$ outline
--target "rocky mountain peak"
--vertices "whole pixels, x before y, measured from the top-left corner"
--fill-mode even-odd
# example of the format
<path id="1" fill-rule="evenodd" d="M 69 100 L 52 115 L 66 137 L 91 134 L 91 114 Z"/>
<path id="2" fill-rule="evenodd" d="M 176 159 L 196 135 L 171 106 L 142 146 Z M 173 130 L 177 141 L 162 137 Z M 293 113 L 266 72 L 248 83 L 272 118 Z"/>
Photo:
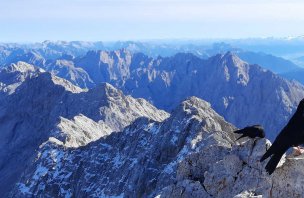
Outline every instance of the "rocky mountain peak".
<path id="1" fill-rule="evenodd" d="M 5 67 L 0 70 L 0 95 L 3 94 L 5 95 L 14 93 L 17 88 L 27 79 L 29 79 L 37 76 L 40 74 L 45 72 L 43 69 L 39 68 L 27 63 L 19 61 L 20 62 L 14 63 L 13 63 Z"/>
<path id="2" fill-rule="evenodd" d="M 188 98 L 179 105 L 178 106 L 174 111 L 173 109 L 172 115 L 175 116 L 173 115 L 183 114 L 183 116 L 187 117 L 198 116 L 202 113 L 204 112 L 208 112 L 210 116 L 216 113 L 213 111 L 209 111 L 211 110 L 211 106 L 210 103 L 196 97 L 193 96 Z"/>
<path id="3" fill-rule="evenodd" d="M 287 163 L 281 165 L 273 176 L 268 176 L 264 170 L 265 163 L 262 164 L 258 161 L 270 144 L 268 140 L 264 139 L 254 140 L 246 139 L 236 142 L 236 136 L 233 132 L 236 128 L 213 110 L 209 103 L 196 97 L 190 97 L 181 103 L 170 115 L 154 107 L 143 99 L 135 99 L 129 96 L 125 96 L 110 84 L 104 83 L 95 89 L 78 93 L 56 94 L 52 98 L 53 102 L 39 97 L 29 109 L 17 108 L 20 110 L 5 115 L 12 119 L 0 117 L 4 121 L 0 126 L 1 131 L 5 131 L 7 126 L 13 128 L 15 135 L 9 137 L 13 143 L 5 153 L 0 153 L 6 160 L 6 165 L 0 164 L 3 168 L 0 172 L 0 176 L 8 182 L 0 184 L 10 191 L 10 195 L 14 197 L 31 196 L 72 196 L 81 197 L 88 196 L 159 197 L 226 197 L 243 196 L 255 194 L 265 196 L 272 194 L 283 197 L 293 194 L 298 196 L 303 192 L 303 188 L 292 185 L 294 175 L 300 168 L 304 160 L 287 159 Z M 28 144 L 34 145 L 33 142 L 25 142 L 23 137 L 19 136 L 24 133 L 31 137 L 37 145 L 28 149 L 17 149 L 13 146 L 28 148 Z M 48 73 L 43 73 L 28 81 L 40 79 L 53 82 L 52 75 Z M 16 162 L 21 160 L 15 155 L 9 155 L 17 152 L 23 155 L 22 161 L 26 164 L 26 168 L 18 166 Z M 36 118 L 26 117 L 32 109 L 38 110 L 40 114 L 33 114 Z M 100 97 L 91 93 L 98 94 L 107 101 L 107 105 L 102 105 Z M 13 109 L 17 103 L 5 104 L 7 109 Z M 27 104 L 32 99 L 20 96 Z M 59 123 L 55 121 L 49 117 L 59 117 Z M 8 137 L 0 133 L 0 140 Z M 41 89 L 39 96 L 44 96 Z M 31 123 L 38 118 L 39 122 Z M 12 175 L 5 175 L 8 171 Z M 45 88 L 50 91 L 50 86 Z M 46 128 L 42 126 L 51 126 Z"/>
<path id="4" fill-rule="evenodd" d="M 45 89 L 49 88 L 53 89 L 53 87 L 60 87 L 69 92 L 75 93 L 79 93 L 84 91 L 86 91 L 74 85 L 70 82 L 64 79 L 58 77 L 48 72 L 42 72 L 44 73 L 40 73 L 27 81 L 26 81 L 22 84 L 22 88 L 19 89 L 23 89 L 23 87 L 28 87 L 26 88 L 31 89 L 31 87 L 36 87 L 42 90 Z M 35 88 L 32 89 L 35 90 Z"/>
<path id="5" fill-rule="evenodd" d="M 125 50 L 108 51 L 100 50 L 93 51 L 89 51 L 85 56 L 75 59 L 75 65 L 81 67 L 90 74 L 91 79 L 97 84 L 103 82 L 110 82 L 117 81 L 121 82 L 130 77 L 130 67 L 132 56 L 130 52 Z"/>
<path id="6" fill-rule="evenodd" d="M 244 61 L 240 58 L 239 58 L 237 54 L 231 51 L 227 51 L 226 53 L 222 54 L 221 53 L 222 60 L 226 61 L 227 62 L 231 63 L 231 65 L 233 65 L 237 67 L 240 67 L 241 65 L 247 63 Z"/>
<path id="7" fill-rule="evenodd" d="M 19 61 L 15 63 L 11 63 L 9 66 L 5 67 L 4 66 L 4 71 L 9 72 L 18 72 L 22 73 L 37 72 L 44 72 L 44 70 L 40 68 L 30 64 L 22 61 Z"/>
<path id="8" fill-rule="evenodd" d="M 173 113 L 170 118 L 159 123 L 145 118 L 138 119 L 119 133 L 109 134 L 91 144 L 85 144 L 82 148 L 72 146 L 82 138 L 73 139 L 73 137 L 81 136 L 81 130 L 88 130 L 81 127 L 81 122 L 92 122 L 88 120 L 82 120 L 82 115 L 76 117 L 72 122 L 65 120 L 66 124 L 59 127 L 63 128 L 69 124 L 71 130 L 74 126 L 80 130 L 75 133 L 69 133 L 68 145 L 63 143 L 52 137 L 40 146 L 34 163 L 24 171 L 23 175 L 10 194 L 16 196 L 43 195 L 54 196 L 110 196 L 187 197 L 234 197 L 269 196 L 284 197 L 294 195 L 299 196 L 303 192 L 303 188 L 292 183 L 300 177 L 295 178 L 295 174 L 300 168 L 303 163 L 303 159 L 291 157 L 284 158 L 275 172 L 272 176 L 268 176 L 264 170 L 265 163 L 260 163 L 259 159 L 270 145 L 269 141 L 265 139 L 245 139 L 235 143 L 234 127 L 223 120 L 219 122 L 220 116 L 213 111 L 208 103 L 192 96 L 181 103 L 180 107 L 199 113 L 201 119 L 190 119 L 182 116 L 177 119 Z M 221 127 L 208 127 L 210 124 Z M 92 130 L 93 123 L 87 127 Z"/>
<path id="9" fill-rule="evenodd" d="M 211 108 L 211 104 L 208 102 L 197 97 L 193 96 L 191 96 L 181 103 L 182 106 L 186 108 L 190 106 L 195 107 L 197 109 L 205 109 L 203 110 L 209 109 Z"/>
<path id="10" fill-rule="evenodd" d="M 239 127 L 260 123 L 265 127 L 266 135 L 273 139 L 286 122 L 298 103 L 304 96 L 304 86 L 283 79 L 270 71 L 266 71 L 255 65 L 250 65 L 240 59 L 236 54 L 229 52 L 204 60 L 190 53 L 179 53 L 174 56 L 153 58 L 142 54 L 133 54 L 143 46 L 130 42 L 122 45 L 131 50 L 132 55 L 128 50 L 102 51 L 90 42 L 44 42 L 44 47 L 35 51 L 15 50 L 9 60 L 22 60 L 39 65 L 42 60 L 43 68 L 52 73 L 45 72 L 34 66 L 19 62 L 0 71 L 0 194 L 6 198 L 9 192 L 12 197 L 173 197 L 301 197 L 304 191 L 303 182 L 303 156 L 295 157 L 291 155 L 284 157 L 274 174 L 270 176 L 264 171 L 265 162 L 258 161 L 271 144 L 267 139 L 250 139 L 246 138 L 236 141 L 238 135 L 233 132 L 236 128 L 233 124 Z M 174 111 L 170 114 L 153 106 L 147 100 L 164 109 Z M 41 56 L 55 58 L 44 63 Z M 232 47 L 224 46 L 219 52 L 223 52 Z M 95 87 L 91 89 L 80 89 L 78 85 L 82 87 Z M 89 47 L 92 51 L 84 55 Z M 69 53 L 73 56 L 61 56 Z M 74 85 L 68 81 L 61 78 L 73 81 Z M 136 99 L 131 96 L 146 98 Z"/>
<path id="11" fill-rule="evenodd" d="M 84 90 L 74 85 L 66 80 L 53 75 L 47 71 L 21 81 L 17 89 L 0 104 L 0 120 L 2 120 L 0 127 L 0 164 L 0 177 L 4 179 L 0 181 L 0 185 L 4 190 L 0 192 L 9 191 L 13 184 L 21 175 L 23 169 L 17 162 L 22 161 L 25 166 L 31 164 L 35 158 L 36 151 L 41 144 L 46 141 L 51 140 L 66 148 L 76 148 L 87 145 L 114 132 L 119 132 L 138 118 L 143 117 L 158 121 L 162 121 L 170 115 L 164 111 L 159 110 L 143 99 L 137 99 L 125 95 L 111 85 L 105 83 L 92 90 Z M 21 154 L 12 156 L 12 152 Z"/>
<path id="12" fill-rule="evenodd" d="M 209 103 L 199 98 L 193 96 L 188 98 L 179 105 L 171 114 L 171 118 L 178 119 L 178 120 L 185 119 L 193 119 L 198 121 L 199 122 L 204 122 L 204 127 L 210 131 L 222 131 L 224 127 L 226 129 L 232 130 L 235 128 L 231 125 L 227 124 L 223 117 L 218 114 L 218 113 L 214 111 Z"/>
<path id="13" fill-rule="evenodd" d="M 227 52 L 227 53 L 219 55 L 214 57 L 217 62 L 218 67 L 220 73 L 221 72 L 225 77 L 226 81 L 235 82 L 240 85 L 245 86 L 248 84 L 250 77 L 249 75 L 250 65 L 242 60 L 235 54 L 231 52 Z"/>
<path id="14" fill-rule="evenodd" d="M 100 59 L 101 62 L 104 63 L 109 64 L 110 67 L 121 67 L 121 69 L 126 69 L 124 67 L 128 67 L 131 64 L 131 60 L 132 56 L 131 52 L 125 49 L 119 49 L 121 50 L 109 51 L 99 51 Z M 124 66 L 123 68 L 121 65 L 124 64 Z M 115 63 L 119 65 L 117 65 L 113 64 Z"/>
<path id="15" fill-rule="evenodd" d="M 128 50 L 124 48 L 116 50 L 113 51 L 101 50 L 92 50 L 88 51 L 86 55 L 83 57 L 88 57 L 98 59 L 103 62 L 105 62 L 109 60 L 110 59 L 115 59 L 124 58 L 130 56 L 131 56 L 131 52 Z"/>

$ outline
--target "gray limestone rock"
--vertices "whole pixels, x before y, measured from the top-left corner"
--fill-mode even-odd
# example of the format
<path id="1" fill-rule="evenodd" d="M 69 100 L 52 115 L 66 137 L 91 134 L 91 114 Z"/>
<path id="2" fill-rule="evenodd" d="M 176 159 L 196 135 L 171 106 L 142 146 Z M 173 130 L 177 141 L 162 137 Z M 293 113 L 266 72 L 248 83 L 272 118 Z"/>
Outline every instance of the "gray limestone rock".
<path id="1" fill-rule="evenodd" d="M 191 197 L 194 198 L 209 198 L 211 197 L 204 189 L 202 185 L 198 181 L 186 180 L 181 180 L 183 181 L 179 181 L 177 184 L 166 187 L 163 189 L 162 190 L 161 194 L 155 197 L 170 198 L 176 197 L 187 198 Z"/>
<path id="2" fill-rule="evenodd" d="M 230 52 L 213 56 L 206 60 L 201 59 L 192 54 L 179 53 L 171 57 L 160 57 L 152 58 L 140 53 L 133 53 L 125 49 L 112 51 L 96 50 L 79 57 L 67 56 L 58 57 L 54 60 L 45 62 L 37 65 L 58 76 L 66 79 L 70 81 L 74 84 L 83 88 L 92 88 L 103 82 L 109 83 L 122 90 L 125 94 L 129 94 L 136 98 L 140 97 L 146 99 L 158 108 L 168 111 L 172 110 L 182 101 L 191 96 L 195 96 L 205 100 L 211 103 L 213 108 L 229 122 L 238 127 L 242 128 L 248 125 L 258 124 L 262 124 L 266 131 L 266 137 L 273 140 L 292 114 L 301 99 L 304 98 L 304 86 L 294 81 L 289 81 L 257 65 L 247 63 L 240 59 L 236 54 Z M 48 47 L 53 45 L 64 51 L 66 45 L 71 47 L 69 43 L 58 43 L 46 42 Z M 73 45 L 85 47 L 81 42 L 77 44 L 73 43 Z M 37 63 L 37 61 L 31 61 L 29 58 L 29 63 Z"/>
<path id="3" fill-rule="evenodd" d="M 81 197 L 86 196 L 150 197 L 291 197 L 301 197 L 303 191 L 301 183 L 302 168 L 303 160 L 301 156 L 296 158 L 292 156 L 284 157 L 274 174 L 270 176 L 265 172 L 264 167 L 268 161 L 260 163 L 259 159 L 270 146 L 270 142 L 266 139 L 251 139 L 245 138 L 241 141 L 235 142 L 236 137 L 233 131 L 235 127 L 224 121 L 224 119 L 211 109 L 209 104 L 197 98 L 193 97 L 185 101 L 173 111 L 169 118 L 160 122 L 156 122 L 147 118 L 139 118 L 122 131 L 109 134 L 98 140 L 80 147 L 71 147 L 54 137 L 50 137 L 47 141 L 40 145 L 35 160 L 23 173 L 21 178 L 15 186 L 10 195 L 14 197 L 27 196 L 42 196 L 59 197 L 70 196 Z"/>
<path id="4" fill-rule="evenodd" d="M 12 196 L 38 196 L 42 195 L 49 196 L 64 196 L 59 192 L 71 193 L 72 196 L 80 197 L 85 196 L 123 196 L 128 197 L 141 196 L 155 196 L 160 193 L 163 188 L 174 183 L 176 179 L 176 172 L 179 162 L 184 160 L 189 154 L 198 151 L 208 145 L 217 145 L 217 141 L 223 136 L 227 137 L 227 140 L 222 142 L 221 146 L 230 147 L 233 140 L 228 137 L 234 138 L 232 132 L 235 128 L 210 108 L 210 104 L 197 98 L 193 97 L 185 101 L 173 111 L 171 116 L 167 119 L 161 122 L 157 122 L 146 118 L 140 118 L 127 127 L 121 132 L 117 133 L 113 133 L 96 141 L 79 148 L 68 148 L 60 141 L 55 138 L 50 139 L 40 146 L 36 159 L 34 164 L 24 172 L 22 177 L 12 192 Z M 185 187 L 187 192 L 185 196 L 192 195 L 198 195 L 204 188 L 197 182 L 191 181 L 187 187 L 187 181 L 181 185 Z"/>
<path id="5" fill-rule="evenodd" d="M 72 65 L 69 70 L 56 69 L 56 63 L 53 69 L 67 74 L 66 78 L 78 85 L 94 86 L 101 82 L 108 82 L 134 97 L 141 97 L 146 99 L 152 103 L 158 108 L 168 111 L 172 110 L 182 101 L 191 96 L 195 96 L 205 100 L 211 103 L 213 108 L 228 121 L 240 128 L 258 123 L 263 125 L 266 131 L 266 137 L 273 140 L 284 124 L 292 114 L 301 99 L 304 98 L 304 86 L 298 83 L 286 80 L 268 70 L 266 70 L 257 65 L 247 63 L 242 60 L 235 54 L 230 52 L 223 54 L 219 54 L 206 60 L 201 59 L 192 54 L 179 53 L 171 57 L 162 57 L 152 58 L 140 53 L 133 54 L 126 49 L 113 51 L 90 51 L 85 56 L 76 58 L 71 61 L 67 61 L 65 65 Z M 74 68 L 84 69 L 85 74 L 77 72 Z M 78 78 L 71 79 L 72 74 Z"/>
<path id="6" fill-rule="evenodd" d="M 51 137 L 58 139 L 54 142 L 61 142 L 65 148 L 73 147 L 77 148 L 88 144 L 110 134 L 115 131 L 120 131 L 138 118 L 143 117 L 158 121 L 161 121 L 167 118 L 169 114 L 161 110 L 159 110 L 143 99 L 135 99 L 130 96 L 126 96 L 112 86 L 105 83 L 91 90 L 85 90 L 78 87 L 66 80 L 42 71 L 30 65 L 20 62 L 18 64 L 2 69 L 0 75 L 9 77 L 4 79 L 6 83 L 0 93 L 5 95 L 0 98 L 2 101 L 0 105 L 0 179 L 0 191 L 4 196 L 15 185 L 25 168 L 32 164 L 36 157 L 36 152 L 40 145 Z M 12 84 L 18 84 L 7 93 L 5 87 L 10 86 Z"/>
<path id="7" fill-rule="evenodd" d="M 156 108 L 144 99 L 136 99 L 125 95 L 110 84 L 102 84 L 90 90 L 82 89 L 65 80 L 45 72 L 39 72 L 27 65 L 25 69 L 19 68 L 16 75 L 26 76 L 11 94 L 6 94 L 0 106 L 0 168 L 0 191 L 4 196 L 19 197 L 157 197 L 301 197 L 304 192 L 302 185 L 304 156 L 284 156 L 273 175 L 269 176 L 264 169 L 267 161 L 260 163 L 260 159 L 271 143 L 266 139 L 244 139 L 236 141 L 235 127 L 214 111 L 209 103 L 196 97 L 190 97 L 182 102 L 169 114 Z M 250 76 L 239 76 L 237 80 L 241 86 L 250 82 Z M 226 75 L 224 79 L 232 79 L 232 76 Z"/>

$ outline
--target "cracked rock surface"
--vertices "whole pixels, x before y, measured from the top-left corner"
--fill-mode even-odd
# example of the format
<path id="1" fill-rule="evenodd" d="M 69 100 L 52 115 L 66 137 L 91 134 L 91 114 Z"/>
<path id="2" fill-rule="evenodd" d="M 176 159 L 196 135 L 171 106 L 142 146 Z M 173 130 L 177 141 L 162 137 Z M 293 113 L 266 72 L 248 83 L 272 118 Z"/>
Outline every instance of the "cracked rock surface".
<path id="1" fill-rule="evenodd" d="M 266 139 L 245 139 L 235 142 L 234 126 L 228 123 L 211 108 L 210 104 L 195 97 L 191 97 L 179 105 L 166 120 L 160 122 L 145 118 L 140 118 L 118 133 L 112 133 L 105 137 L 78 148 L 68 147 L 55 137 L 50 138 L 40 146 L 34 163 L 24 171 L 22 176 L 9 195 L 13 197 L 47 196 L 54 197 L 178 197 L 301 197 L 303 190 L 301 184 L 303 161 L 301 157 L 295 158 L 290 156 L 285 160 L 285 156 L 274 174 L 270 176 L 263 170 L 267 161 L 261 164 L 258 160 L 270 146 L 270 142 Z"/>
<path id="2" fill-rule="evenodd" d="M 175 184 L 163 189 L 161 196 L 166 197 L 183 197 L 186 191 L 188 195 L 197 190 L 193 189 L 188 193 L 189 188 L 181 184 L 186 183 L 193 187 L 196 181 L 202 186 L 205 192 L 191 197 L 235 197 L 239 198 L 252 197 L 302 197 L 304 192 L 303 187 L 303 166 L 304 160 L 303 156 L 295 157 L 291 155 L 287 157 L 284 155 L 279 164 L 276 171 L 270 176 L 265 172 L 264 168 L 267 162 L 260 163 L 259 160 L 266 150 L 270 147 L 271 143 L 266 139 L 248 139 L 243 142 L 231 145 L 231 147 L 222 148 L 221 146 L 208 146 L 202 150 L 186 157 L 179 165 L 177 172 L 177 180 Z M 174 189 L 183 193 L 176 196 L 177 192 L 171 189 Z"/>

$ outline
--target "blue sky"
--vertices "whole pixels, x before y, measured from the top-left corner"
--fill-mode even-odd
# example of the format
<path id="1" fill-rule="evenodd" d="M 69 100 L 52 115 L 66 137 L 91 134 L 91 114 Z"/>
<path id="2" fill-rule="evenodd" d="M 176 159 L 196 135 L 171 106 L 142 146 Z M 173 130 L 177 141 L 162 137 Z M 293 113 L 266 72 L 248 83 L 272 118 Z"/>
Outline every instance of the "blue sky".
<path id="1" fill-rule="evenodd" d="M 104 41 L 115 40 L 171 39 L 229 38 L 266 37 L 279 37 L 304 35 L 304 1 L 298 0 L 204 0 L 0 0 L 0 42 L 27 42 L 49 40 L 80 40 L 93 41 L 100 40 Z"/>

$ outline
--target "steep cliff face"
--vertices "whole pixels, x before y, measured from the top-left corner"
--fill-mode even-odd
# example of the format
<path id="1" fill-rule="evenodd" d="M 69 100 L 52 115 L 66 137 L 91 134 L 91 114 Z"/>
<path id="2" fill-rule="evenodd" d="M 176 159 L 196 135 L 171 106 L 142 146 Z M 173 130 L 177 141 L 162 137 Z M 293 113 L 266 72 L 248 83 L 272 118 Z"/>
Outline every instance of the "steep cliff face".
<path id="1" fill-rule="evenodd" d="M 261 164 L 259 161 L 265 150 L 269 148 L 271 144 L 267 139 L 261 139 L 257 140 L 247 140 L 238 144 L 234 144 L 230 149 L 224 148 L 219 144 L 205 147 L 204 149 L 188 156 L 180 163 L 177 172 L 177 182 L 166 187 L 159 193 L 160 197 L 231 197 L 239 198 L 256 197 L 302 197 L 304 190 L 303 186 L 298 184 L 303 182 L 303 164 L 304 160 L 303 156 L 296 157 L 292 155 L 283 156 L 274 174 L 270 176 L 266 173 L 264 168 L 267 161 Z"/>
<path id="2" fill-rule="evenodd" d="M 267 137 L 273 139 L 289 118 L 301 99 L 304 97 L 304 87 L 298 83 L 288 81 L 256 65 L 251 65 L 241 60 L 235 55 L 231 53 L 225 53 L 227 54 L 215 56 L 205 61 L 198 58 L 190 54 L 179 54 L 174 57 L 154 60 L 142 64 L 147 66 L 143 66 L 133 71 L 131 79 L 127 81 L 122 89 L 136 97 L 143 97 L 149 99 L 156 106 L 163 109 L 172 109 L 185 98 L 191 96 L 196 96 L 205 100 L 211 103 L 213 108 L 228 121 L 239 127 L 244 127 L 248 125 L 260 123 L 265 127 Z"/>
<path id="3" fill-rule="evenodd" d="M 304 162 L 303 157 L 284 156 L 274 174 L 270 176 L 265 172 L 264 167 L 267 162 L 259 163 L 260 158 L 271 144 L 267 139 L 245 139 L 235 142 L 234 126 L 228 123 L 211 108 L 210 104 L 197 98 L 192 97 L 180 104 L 172 113 L 170 117 L 160 123 L 147 118 L 139 118 L 122 131 L 105 136 L 80 148 L 67 148 L 65 140 L 60 140 L 53 136 L 39 146 L 35 160 L 23 173 L 21 178 L 15 186 L 10 195 L 17 197 L 23 196 L 80 197 L 167 197 L 289 197 L 300 197 L 304 193 L 304 189 L 301 185 L 303 172 L 301 167 Z"/>
<path id="4" fill-rule="evenodd" d="M 189 54 L 178 55 L 175 59 L 147 60 L 150 66 L 136 69 L 137 80 L 146 79 L 142 82 L 129 87 L 133 94 L 140 89 L 152 99 L 156 101 L 164 100 L 163 104 L 179 103 L 170 114 L 158 109 L 145 100 L 131 97 L 107 83 L 103 83 L 91 89 L 82 89 L 65 80 L 26 63 L 19 62 L 1 70 L 0 75 L 1 88 L 0 93 L 0 192 L 3 196 L 20 197 L 42 196 L 59 197 L 117 196 L 126 197 L 228 197 L 249 197 L 260 195 L 264 197 L 301 197 L 304 191 L 301 185 L 303 176 L 302 166 L 304 162 L 302 157 L 287 156 L 282 159 L 280 166 L 271 177 L 263 170 L 267 161 L 261 164 L 259 160 L 271 143 L 265 139 L 235 141 L 236 137 L 233 132 L 236 128 L 217 113 L 223 110 L 223 114 L 234 122 L 250 124 L 252 120 L 263 124 L 268 120 L 266 127 L 277 127 L 283 125 L 301 97 L 303 86 L 294 84 L 256 66 L 247 64 L 231 53 L 214 57 L 206 62 Z M 178 103 L 182 98 L 192 94 L 191 89 L 198 96 L 213 101 L 213 105 L 194 96 Z M 139 56 L 137 61 L 143 65 L 147 64 Z M 159 89 L 158 96 L 153 91 L 155 86 Z M 123 85 L 127 87 L 128 81 L 121 81 Z"/>
<path id="5" fill-rule="evenodd" d="M 131 52 L 124 50 L 117 50 L 115 51 L 89 51 L 85 56 L 81 57 L 75 59 L 75 65 L 82 68 L 87 71 L 90 76 L 95 83 L 106 82 L 111 82 L 122 83 L 126 79 L 130 79 L 130 68 L 132 56 Z"/>
<path id="6" fill-rule="evenodd" d="M 16 196 L 27 195 L 63 196 L 70 195 L 79 197 L 84 196 L 98 196 L 102 195 L 107 196 L 150 196 L 154 195 L 164 187 L 172 183 L 175 179 L 175 174 L 179 161 L 183 160 L 188 154 L 200 149 L 204 144 L 203 140 L 211 143 L 216 141 L 216 139 L 223 135 L 227 137 L 231 143 L 234 141 L 229 138 L 233 136 L 232 131 L 234 127 L 217 114 L 211 109 L 209 104 L 197 98 L 192 98 L 182 103 L 172 114 L 169 118 L 162 122 L 158 122 L 145 118 L 140 118 L 119 133 L 113 133 L 106 137 L 102 138 L 97 141 L 80 148 L 66 149 L 64 143 L 54 138 L 53 137 L 40 146 L 35 163 L 30 168 L 26 170 L 22 178 L 16 187 L 14 192 Z M 208 138 L 215 130 L 217 135 Z"/>
<path id="7" fill-rule="evenodd" d="M 244 127 L 251 124 L 261 124 L 265 127 L 267 138 L 273 140 L 295 109 L 298 103 L 304 96 L 304 87 L 300 83 L 288 81 L 270 71 L 263 69 L 257 65 L 252 65 L 243 61 L 233 53 L 229 52 L 224 54 L 219 54 L 206 60 L 201 59 L 192 54 L 180 53 L 170 57 L 162 57 L 152 58 L 140 53 L 134 54 L 127 50 L 123 49 L 114 51 L 89 51 L 86 55 L 78 57 L 68 56 L 63 56 L 52 61 L 45 61 L 41 66 L 46 70 L 70 81 L 76 85 L 85 88 L 93 88 L 103 82 L 107 82 L 122 90 L 125 93 L 137 98 L 138 97 L 144 98 L 150 102 L 158 108 L 170 111 L 176 107 L 179 103 L 188 97 L 195 96 L 203 99 L 211 103 L 214 109 L 228 121 L 239 127 Z"/>
<path id="8" fill-rule="evenodd" d="M 0 118 L 1 122 L 0 127 L 0 177 L 2 178 L 0 182 L 0 192 L 5 195 L 16 182 L 25 168 L 30 165 L 35 158 L 35 152 L 41 144 L 53 136 L 65 141 L 65 147 L 77 147 L 82 146 L 109 134 L 115 131 L 120 131 L 136 119 L 140 117 L 146 117 L 154 120 L 161 121 L 169 115 L 165 112 L 157 109 L 143 99 L 135 99 L 129 96 L 123 95 L 121 91 L 108 84 L 102 84 L 91 90 L 84 90 L 76 86 L 65 80 L 52 75 L 50 73 L 37 71 L 35 67 L 22 63 L 3 69 L 0 73 L 4 77 L 0 109 Z M 10 90 L 11 85 L 15 85 Z"/>
<path id="9" fill-rule="evenodd" d="M 84 86 L 94 86 L 103 81 L 108 82 L 134 97 L 141 97 L 147 99 L 157 107 L 169 111 L 173 109 L 182 101 L 187 97 L 194 96 L 201 98 L 211 103 L 214 109 L 228 121 L 239 127 L 244 127 L 251 124 L 261 124 L 265 127 L 268 138 L 273 139 L 293 112 L 298 103 L 304 96 L 304 86 L 296 82 L 290 82 L 275 74 L 256 65 L 251 65 L 243 61 L 233 53 L 220 54 L 205 60 L 200 59 L 192 54 L 179 53 L 174 56 L 165 58 L 161 57 L 155 58 L 151 58 L 141 53 L 133 54 L 126 50 L 111 51 L 113 52 L 101 51 L 94 51 L 88 52 L 85 56 L 76 58 L 70 61 L 74 68 L 84 69 L 85 73 L 75 69 L 61 70 L 63 73 L 57 72 L 63 77 L 67 78 L 76 84 Z M 67 71 L 67 75 L 62 74 Z M 71 74 L 75 77 L 71 78 Z"/>
<path id="10" fill-rule="evenodd" d="M 56 60 L 52 60 L 47 62 L 43 65 L 43 69 L 44 68 L 52 74 L 70 81 L 71 83 L 72 81 L 74 85 L 85 88 L 90 88 L 96 85 L 90 77 L 89 75 L 83 68 L 77 67 L 73 61 L 73 58 L 72 58 L 68 56 L 64 56 Z"/>

